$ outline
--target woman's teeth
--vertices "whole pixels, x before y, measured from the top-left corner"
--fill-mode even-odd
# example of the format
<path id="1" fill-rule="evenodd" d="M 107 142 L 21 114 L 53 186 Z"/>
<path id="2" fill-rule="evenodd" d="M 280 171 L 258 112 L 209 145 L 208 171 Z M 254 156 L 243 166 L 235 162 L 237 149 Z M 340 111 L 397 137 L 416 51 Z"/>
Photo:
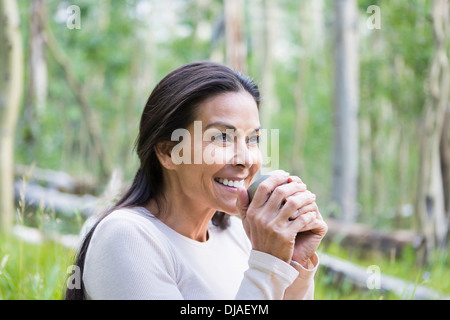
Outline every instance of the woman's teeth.
<path id="1" fill-rule="evenodd" d="M 244 180 L 230 180 L 222 178 L 217 178 L 214 180 L 226 186 L 228 186 L 237 188 L 239 186 L 244 186 Z"/>

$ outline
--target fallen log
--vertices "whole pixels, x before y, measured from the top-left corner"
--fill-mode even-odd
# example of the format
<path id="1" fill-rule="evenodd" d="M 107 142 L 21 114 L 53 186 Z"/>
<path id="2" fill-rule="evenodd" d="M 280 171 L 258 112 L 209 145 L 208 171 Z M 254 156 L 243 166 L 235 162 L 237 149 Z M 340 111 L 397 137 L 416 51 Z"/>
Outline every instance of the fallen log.
<path id="1" fill-rule="evenodd" d="M 79 213 L 84 219 L 95 213 L 98 208 L 102 206 L 101 200 L 89 194 L 77 195 L 60 192 L 59 190 L 52 188 L 46 188 L 29 181 L 25 184 L 21 181 L 16 181 L 14 185 L 15 197 L 16 201 L 25 203 L 19 204 L 22 206 L 34 208 L 41 208 L 42 210 L 60 213 L 64 216 L 71 217 L 76 213 Z"/>
<path id="2" fill-rule="evenodd" d="M 97 184 L 94 179 L 90 178 L 78 179 L 65 172 L 39 168 L 34 166 L 28 166 L 16 164 L 14 167 L 14 175 L 16 179 L 21 179 L 25 176 L 25 180 L 37 183 L 48 188 L 53 188 L 65 193 L 78 194 L 95 193 L 95 191 Z"/>
<path id="3" fill-rule="evenodd" d="M 426 286 L 421 285 L 381 273 L 379 269 L 372 265 L 365 268 L 354 264 L 350 262 L 324 253 L 319 253 L 320 264 L 327 272 L 331 272 L 339 274 L 359 288 L 367 290 L 376 290 L 393 292 L 398 297 L 401 299 L 425 300 L 442 299 L 448 300 L 450 297 L 444 295 Z M 379 273 L 375 275 L 374 271 Z"/>
<path id="4" fill-rule="evenodd" d="M 32 180 L 28 180 L 30 174 L 23 175 L 21 180 L 15 180 L 14 187 L 15 199 L 18 204 L 19 208 L 24 209 L 26 211 L 30 208 L 53 212 L 60 214 L 64 217 L 73 217 L 76 213 L 80 214 L 82 218 L 87 219 L 96 215 L 112 205 L 118 200 L 123 191 L 122 174 L 119 169 L 115 169 L 112 173 L 109 181 L 102 195 L 98 197 L 88 194 L 84 194 L 80 195 L 63 192 L 58 188 L 47 186 L 44 187 Z M 66 177 L 67 184 L 63 184 L 68 187 L 73 180 L 63 172 L 58 172 L 61 177 Z M 48 171 L 46 170 L 40 172 L 38 171 L 38 177 Z M 60 184 L 65 179 L 57 179 Z"/>
<path id="5" fill-rule="evenodd" d="M 347 223 L 334 219 L 327 219 L 328 231 L 324 241 L 325 245 L 335 241 L 340 245 L 349 249 L 358 250 L 362 256 L 375 252 L 380 252 L 388 255 L 391 257 L 399 257 L 403 251 L 407 246 L 411 246 L 416 249 L 422 244 L 423 239 L 414 232 L 409 230 L 399 230 L 389 231 L 375 230 L 366 225 L 357 223 Z"/>

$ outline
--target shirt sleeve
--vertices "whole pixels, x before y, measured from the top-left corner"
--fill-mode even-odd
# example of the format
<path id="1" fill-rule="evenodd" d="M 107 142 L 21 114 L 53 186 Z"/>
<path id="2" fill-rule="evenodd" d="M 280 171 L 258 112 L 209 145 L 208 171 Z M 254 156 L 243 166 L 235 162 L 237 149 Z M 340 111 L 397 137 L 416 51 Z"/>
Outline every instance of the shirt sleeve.
<path id="1" fill-rule="evenodd" d="M 285 290 L 295 281 L 299 273 L 295 268 L 283 261 L 269 254 L 260 251 L 252 250 L 249 259 L 249 269 L 244 273 L 244 277 L 236 297 L 239 300 L 278 300 L 283 299 Z"/>
<path id="2" fill-rule="evenodd" d="M 244 231 L 241 220 L 236 218 L 233 226 L 239 243 L 245 243 L 249 254 L 248 264 L 249 268 L 245 271 L 244 276 L 236 296 L 237 300 L 282 300 L 280 299 L 297 300 L 302 299 L 306 300 L 314 298 L 314 277 L 319 264 L 319 260 L 317 254 L 312 255 L 307 269 L 293 261 L 289 264 L 274 256 L 257 250 L 252 250 L 250 241 Z"/>
<path id="3" fill-rule="evenodd" d="M 314 277 L 319 265 L 319 258 L 316 252 L 308 262 L 308 268 L 304 268 L 303 266 L 293 260 L 290 264 L 298 271 L 298 275 L 292 285 L 287 288 L 285 292 L 284 299 L 289 300 L 314 300 Z"/>
<path id="4" fill-rule="evenodd" d="M 83 276 L 86 294 L 91 299 L 115 299 L 119 300 L 158 299 L 183 299 L 182 295 L 178 289 L 176 282 L 175 264 L 171 255 L 167 251 L 162 249 L 165 246 L 141 226 L 125 219 L 105 219 L 97 226 L 88 249 Z"/>
<path id="5" fill-rule="evenodd" d="M 293 261 L 289 264 L 269 254 L 254 250 L 252 250 L 249 259 L 249 269 L 245 272 L 244 277 L 237 295 L 235 299 L 242 300 L 279 300 L 283 299 L 292 300 L 312 300 L 314 297 L 314 276 L 318 266 L 318 257 L 316 253 L 309 261 L 308 269 Z"/>

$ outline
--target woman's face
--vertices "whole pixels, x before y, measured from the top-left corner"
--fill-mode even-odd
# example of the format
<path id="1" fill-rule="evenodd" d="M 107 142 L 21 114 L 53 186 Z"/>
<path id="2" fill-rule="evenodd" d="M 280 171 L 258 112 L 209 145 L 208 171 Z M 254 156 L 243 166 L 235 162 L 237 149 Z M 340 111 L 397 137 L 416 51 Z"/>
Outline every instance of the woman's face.
<path id="1" fill-rule="evenodd" d="M 172 150 L 172 159 L 182 156 L 183 161 L 174 167 L 176 178 L 185 196 L 199 204 L 215 210 L 222 211 L 232 214 L 238 213 L 236 208 L 237 186 L 242 185 L 247 188 L 261 165 L 262 158 L 258 145 L 260 130 L 259 114 L 256 103 L 252 96 L 246 91 L 240 91 L 221 94 L 210 98 L 199 105 L 195 122 L 188 127 L 188 139 L 184 138 L 182 142 Z"/>

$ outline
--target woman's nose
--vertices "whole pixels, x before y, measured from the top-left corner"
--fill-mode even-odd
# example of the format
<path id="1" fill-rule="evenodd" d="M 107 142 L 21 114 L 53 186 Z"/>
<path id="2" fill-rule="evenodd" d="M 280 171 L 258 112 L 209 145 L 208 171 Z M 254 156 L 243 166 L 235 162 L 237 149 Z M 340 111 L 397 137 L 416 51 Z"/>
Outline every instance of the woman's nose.
<path id="1" fill-rule="evenodd" d="M 248 167 L 252 165 L 252 159 L 250 151 L 249 151 L 247 143 L 244 141 L 239 141 L 234 144 L 235 151 L 234 149 L 233 165 L 241 165 L 245 167 Z"/>

